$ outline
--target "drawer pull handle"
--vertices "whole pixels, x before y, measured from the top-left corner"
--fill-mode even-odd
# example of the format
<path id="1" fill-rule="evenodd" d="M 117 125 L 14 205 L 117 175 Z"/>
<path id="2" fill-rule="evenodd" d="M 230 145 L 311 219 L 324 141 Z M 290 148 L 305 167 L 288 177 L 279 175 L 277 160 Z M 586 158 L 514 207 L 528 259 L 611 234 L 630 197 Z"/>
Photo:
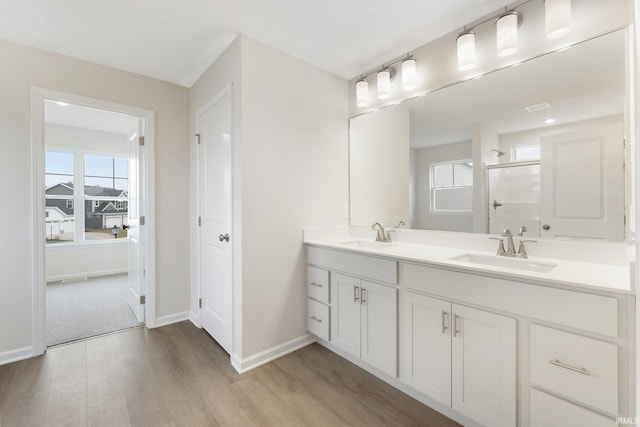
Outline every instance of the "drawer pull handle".
<path id="1" fill-rule="evenodd" d="M 317 287 L 322 287 L 322 284 L 314 282 L 310 282 L 310 285 Z"/>
<path id="2" fill-rule="evenodd" d="M 442 333 L 445 334 L 448 328 L 446 324 L 446 318 L 448 314 L 447 312 L 443 310 L 442 313 Z"/>
<path id="3" fill-rule="evenodd" d="M 360 300 L 361 304 L 366 304 L 365 295 L 366 297 L 366 290 L 365 288 L 361 288 L 360 293 Z"/>
<path id="4" fill-rule="evenodd" d="M 590 376 L 591 374 L 589 371 L 584 368 L 578 368 L 561 362 L 557 359 L 553 359 L 555 360 L 549 360 L 549 363 L 553 365 L 573 371 L 584 375 Z"/>
<path id="5" fill-rule="evenodd" d="M 452 336 L 457 337 L 459 333 L 460 335 L 460 331 L 458 328 L 458 319 L 461 317 L 457 315 L 454 315 L 454 324 L 453 329 L 454 335 Z"/>
<path id="6" fill-rule="evenodd" d="M 316 321 L 314 322 L 323 323 L 322 319 L 320 319 L 314 316 L 311 316 L 310 319 Z"/>
<path id="7" fill-rule="evenodd" d="M 358 303 L 359 301 L 359 290 L 360 288 L 354 285 L 353 290 L 353 295 L 354 303 Z"/>

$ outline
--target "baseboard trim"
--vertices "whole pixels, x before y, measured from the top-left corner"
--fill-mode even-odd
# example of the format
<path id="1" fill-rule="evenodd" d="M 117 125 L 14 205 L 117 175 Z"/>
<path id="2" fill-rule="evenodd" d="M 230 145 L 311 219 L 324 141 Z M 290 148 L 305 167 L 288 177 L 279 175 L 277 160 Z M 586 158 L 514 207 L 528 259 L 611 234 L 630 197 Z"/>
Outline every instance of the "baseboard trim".
<path id="1" fill-rule="evenodd" d="M 238 373 L 242 374 L 285 355 L 311 344 L 316 341 L 315 337 L 309 334 L 306 334 L 250 356 L 246 358 L 242 359 L 235 353 L 231 356 L 231 364 Z"/>
<path id="2" fill-rule="evenodd" d="M 73 274 L 54 276 L 46 277 L 46 282 L 56 282 L 66 280 L 71 280 L 96 277 L 128 273 L 128 268 L 122 268 L 118 269 L 114 269 L 98 271 L 82 272 Z"/>
<path id="3" fill-rule="evenodd" d="M 197 328 L 201 328 L 200 319 L 198 314 L 190 310 L 189 319 Z"/>
<path id="4" fill-rule="evenodd" d="M 33 356 L 33 346 L 29 346 L 6 351 L 0 353 L 0 365 L 8 364 L 14 362 L 22 360 L 27 359 Z"/>
<path id="5" fill-rule="evenodd" d="M 156 328 L 180 322 L 187 320 L 190 320 L 190 311 L 185 311 L 187 312 L 178 313 L 157 318 L 153 327 Z"/>

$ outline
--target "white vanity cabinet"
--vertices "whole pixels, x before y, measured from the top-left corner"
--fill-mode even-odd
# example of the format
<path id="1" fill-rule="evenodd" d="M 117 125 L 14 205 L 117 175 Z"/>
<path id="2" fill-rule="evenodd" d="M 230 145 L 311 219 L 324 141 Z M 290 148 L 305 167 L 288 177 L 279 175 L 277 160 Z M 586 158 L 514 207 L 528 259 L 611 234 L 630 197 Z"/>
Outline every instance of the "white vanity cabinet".
<path id="1" fill-rule="evenodd" d="M 324 269 L 308 266 L 307 269 L 307 330 L 313 334 L 325 340 L 329 340 L 330 326 L 330 310 L 329 303 L 330 299 L 329 290 L 329 271 Z"/>
<path id="2" fill-rule="evenodd" d="M 403 366 L 401 379 L 411 387 L 467 416 L 484 425 L 509 426 L 516 424 L 516 323 L 515 319 L 452 303 L 413 292 L 408 291 L 403 293 L 401 322 L 402 346 L 400 350 Z"/>
<path id="3" fill-rule="evenodd" d="M 546 282 L 538 278 L 468 270 L 393 257 L 386 252 L 376 255 L 354 251 L 308 246 L 308 330 L 317 336 L 322 344 L 426 404 L 466 425 L 539 427 L 564 426 L 613 426 L 617 417 L 631 417 L 636 414 L 633 383 L 635 349 L 633 345 L 635 300 L 634 295 Z"/>
<path id="4" fill-rule="evenodd" d="M 393 377 L 397 377 L 397 290 L 392 286 L 387 286 L 336 273 L 332 275 L 331 286 L 332 301 L 331 322 L 331 341 L 334 345 L 359 358 L 370 365 Z"/>
<path id="5" fill-rule="evenodd" d="M 327 309 L 330 320 L 324 323 L 331 325 L 326 333 L 318 333 L 318 322 L 308 317 L 308 331 L 382 372 L 393 377 L 397 377 L 398 364 L 397 359 L 397 341 L 398 262 L 393 260 L 313 247 L 309 247 L 307 252 L 308 270 L 308 282 L 314 281 L 320 284 L 326 276 L 330 284 L 327 294 Z M 308 300 L 321 301 L 325 294 L 319 286 L 308 283 Z M 313 312 L 309 309 L 308 314 Z"/>

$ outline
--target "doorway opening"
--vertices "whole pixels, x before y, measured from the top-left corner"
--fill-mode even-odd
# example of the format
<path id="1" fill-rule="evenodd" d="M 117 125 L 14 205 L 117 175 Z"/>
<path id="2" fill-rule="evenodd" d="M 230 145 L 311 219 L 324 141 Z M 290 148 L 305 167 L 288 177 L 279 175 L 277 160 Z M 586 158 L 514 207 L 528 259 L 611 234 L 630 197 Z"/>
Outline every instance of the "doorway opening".
<path id="1" fill-rule="evenodd" d="M 148 130 L 153 127 L 153 112 L 86 98 L 33 88 L 32 119 L 33 132 L 36 255 L 34 301 L 34 354 L 40 354 L 48 347 L 142 325 L 153 326 L 153 310 L 149 309 L 154 301 L 153 271 L 152 186 L 153 167 L 152 142 Z"/>

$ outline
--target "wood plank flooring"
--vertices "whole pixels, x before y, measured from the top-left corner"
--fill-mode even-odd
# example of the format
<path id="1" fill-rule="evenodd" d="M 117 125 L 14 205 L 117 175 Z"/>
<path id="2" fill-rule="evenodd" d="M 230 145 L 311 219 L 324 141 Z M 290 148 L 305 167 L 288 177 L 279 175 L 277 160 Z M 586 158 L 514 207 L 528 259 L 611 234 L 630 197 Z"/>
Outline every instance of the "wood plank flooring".
<path id="1" fill-rule="evenodd" d="M 103 426 L 114 427 L 137 426 L 363 426 L 454 426 L 458 424 L 388 385 L 342 358 L 316 344 L 311 345 L 240 376 L 231 366 L 229 357 L 211 337 L 187 321 L 153 330 L 139 328 L 51 349 L 45 355 L 0 367 L 0 426 Z"/>

